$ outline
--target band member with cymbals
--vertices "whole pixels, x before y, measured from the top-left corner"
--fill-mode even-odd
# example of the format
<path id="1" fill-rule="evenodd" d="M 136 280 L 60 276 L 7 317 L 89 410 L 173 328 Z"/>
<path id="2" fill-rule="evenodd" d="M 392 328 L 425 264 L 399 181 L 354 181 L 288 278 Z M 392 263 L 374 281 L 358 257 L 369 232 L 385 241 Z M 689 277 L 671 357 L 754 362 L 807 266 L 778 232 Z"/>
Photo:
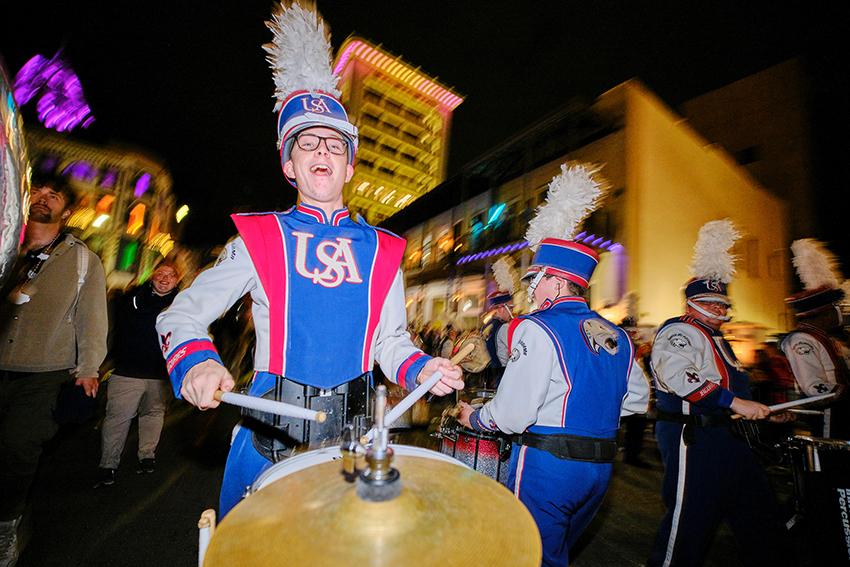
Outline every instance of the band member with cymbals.
<path id="1" fill-rule="evenodd" d="M 460 368 L 445 359 L 430 357 L 413 345 L 407 332 L 401 264 L 405 240 L 350 216 L 342 197 L 343 187 L 353 176 L 358 134 L 339 99 L 338 77 L 331 72 L 329 36 L 323 21 L 313 8 L 283 1 L 268 24 L 275 37 L 266 47 L 276 83 L 278 150 L 285 179 L 298 190 L 298 205 L 285 212 L 232 215 L 239 235 L 224 248 L 214 267 L 202 273 L 159 318 L 157 326 L 175 394 L 202 409 L 217 407 L 214 392 L 235 386 L 207 334 L 208 325 L 246 294 L 250 294 L 257 338 L 254 360 L 255 374 L 248 393 L 328 412 L 333 417 L 322 423 L 258 414 L 245 419 L 235 434 L 225 471 L 220 503 L 221 516 L 233 507 L 260 472 L 291 453 L 293 447 L 320 444 L 336 437 L 346 422 L 367 426 L 372 367 L 376 360 L 388 379 L 410 390 L 438 370 L 443 377 L 431 391 L 440 396 L 463 387 Z"/>
<path id="2" fill-rule="evenodd" d="M 537 523 L 543 543 L 543 566 L 564 566 L 569 563 L 569 551 L 600 506 L 611 478 L 620 414 L 646 411 L 649 395 L 648 383 L 634 357 L 633 345 L 625 332 L 590 309 L 585 296 L 599 257 L 593 248 L 572 240 L 582 220 L 595 208 L 604 185 L 594 170 L 584 165 L 565 165 L 550 184 L 547 199 L 531 223 L 526 238 L 536 253 L 525 279 L 532 279 L 528 289 L 538 310 L 513 320 L 509 328 L 510 358 L 495 397 L 478 410 L 462 403 L 459 422 L 478 431 L 501 432 L 520 436 L 512 448 L 508 485 L 527 507 Z"/>

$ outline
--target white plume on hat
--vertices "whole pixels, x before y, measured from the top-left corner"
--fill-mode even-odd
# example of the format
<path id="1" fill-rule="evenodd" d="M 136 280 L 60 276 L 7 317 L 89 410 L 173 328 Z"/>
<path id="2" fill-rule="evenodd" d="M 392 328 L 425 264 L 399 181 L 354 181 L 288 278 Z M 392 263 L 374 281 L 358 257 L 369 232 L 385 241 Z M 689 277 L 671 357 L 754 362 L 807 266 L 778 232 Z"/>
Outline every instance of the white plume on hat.
<path id="1" fill-rule="evenodd" d="M 586 164 L 574 163 L 561 164 L 561 173 L 553 178 L 549 185 L 546 202 L 538 207 L 535 218 L 530 221 L 525 237 L 531 249 L 535 250 L 541 241 L 546 238 L 572 239 L 583 220 L 599 206 L 602 196 L 607 187 L 607 182 L 597 174 L 600 168 Z"/>
<path id="2" fill-rule="evenodd" d="M 318 14 L 313 4 L 286 1 L 282 0 L 266 24 L 273 34 L 272 42 L 264 45 L 263 49 L 268 53 L 267 59 L 272 69 L 276 87 L 274 96 L 278 99 L 273 110 L 278 111 L 291 93 L 299 90 L 322 91 L 337 97 L 341 96 L 338 86 L 339 77 L 333 74 L 331 67 L 330 33 L 323 20 Z"/>
<path id="3" fill-rule="evenodd" d="M 822 242 L 809 238 L 805 238 L 794 241 L 791 246 L 793 257 L 792 262 L 806 290 L 812 290 L 825 287 L 831 289 L 841 288 L 841 278 L 838 272 L 838 263 L 835 257 Z"/>
<path id="4" fill-rule="evenodd" d="M 725 219 L 708 222 L 701 227 L 694 249 L 694 255 L 690 269 L 693 276 L 699 279 L 717 280 L 725 284 L 730 283 L 735 272 L 734 263 L 736 258 L 729 251 L 740 236 L 730 219 Z"/>
<path id="5" fill-rule="evenodd" d="M 514 294 L 518 286 L 518 275 L 514 267 L 515 265 L 514 260 L 509 256 L 506 255 L 499 258 L 492 266 L 494 276 L 498 289 Z"/>

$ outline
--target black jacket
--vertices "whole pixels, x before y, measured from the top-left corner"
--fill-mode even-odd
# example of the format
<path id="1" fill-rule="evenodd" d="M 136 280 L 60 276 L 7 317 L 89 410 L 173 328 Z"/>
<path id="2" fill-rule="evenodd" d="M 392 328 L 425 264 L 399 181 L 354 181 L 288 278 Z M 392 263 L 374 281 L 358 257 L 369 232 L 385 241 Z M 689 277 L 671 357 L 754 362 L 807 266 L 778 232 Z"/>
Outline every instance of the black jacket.
<path id="1" fill-rule="evenodd" d="M 176 288 L 164 296 L 155 295 L 151 283 L 147 282 L 131 290 L 117 299 L 114 312 L 113 338 L 111 353 L 115 374 L 131 377 L 149 379 L 169 379 L 155 326 L 156 319 L 160 312 L 170 306 L 178 292 Z"/>

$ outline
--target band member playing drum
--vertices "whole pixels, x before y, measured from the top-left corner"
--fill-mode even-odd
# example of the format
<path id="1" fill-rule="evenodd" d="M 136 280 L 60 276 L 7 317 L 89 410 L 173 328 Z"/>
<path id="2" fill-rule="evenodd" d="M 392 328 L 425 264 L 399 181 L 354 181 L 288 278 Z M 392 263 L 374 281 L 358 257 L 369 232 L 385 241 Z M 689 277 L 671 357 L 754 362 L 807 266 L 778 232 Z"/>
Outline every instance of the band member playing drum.
<path id="1" fill-rule="evenodd" d="M 781 342 L 781 347 L 789 362 L 798 385 L 806 396 L 814 396 L 834 392 L 840 395 L 839 399 L 832 401 L 825 412 L 823 431 L 817 431 L 824 437 L 850 439 L 850 399 L 847 395 L 847 389 L 850 384 L 850 343 L 844 328 L 846 321 L 840 305 L 845 301 L 845 294 L 840 285 L 843 280 L 837 270 L 837 261 L 821 242 L 810 239 L 800 239 L 791 244 L 795 266 L 805 289 L 785 300 L 795 312 L 798 326 Z"/>
<path id="2" fill-rule="evenodd" d="M 670 319 L 660 326 L 651 351 L 651 366 L 656 388 L 657 425 L 656 436 L 664 467 L 662 497 L 667 510 L 659 528 L 648 566 L 702 565 L 718 522 L 728 521 L 740 548 L 744 565 L 787 565 L 791 556 L 785 548 L 781 516 L 764 472 L 746 441 L 734 432 L 730 411 L 750 420 L 767 418 L 771 408 L 749 399 L 748 376 L 720 330 L 722 324 L 730 319 L 727 312 L 731 305 L 727 289 L 734 272 L 733 258 L 728 252 L 739 235 L 729 220 L 711 221 L 701 228 L 691 269 L 693 276 L 686 284 L 684 292 L 686 303 L 684 315 Z"/>
<path id="3" fill-rule="evenodd" d="M 225 247 L 215 266 L 201 274 L 159 318 L 157 326 L 175 394 L 202 409 L 216 407 L 215 390 L 231 390 L 235 384 L 207 335 L 208 325 L 245 294 L 250 294 L 257 338 L 254 360 L 255 375 L 249 393 L 328 412 L 330 418 L 321 425 L 298 419 L 270 418 L 263 413 L 243 422 L 234 438 L 226 467 L 220 501 L 221 516 L 233 507 L 260 472 L 301 444 L 318 444 L 339 434 L 344 423 L 364 421 L 369 406 L 367 397 L 373 364 L 376 360 L 390 380 L 409 389 L 439 370 L 443 377 L 431 391 L 439 396 L 463 387 L 460 369 L 445 359 L 430 357 L 414 346 L 407 333 L 402 274 L 399 268 L 406 241 L 349 215 L 342 198 L 343 185 L 352 178 L 358 135 L 338 97 L 337 77 L 331 73 L 329 43 L 322 20 L 312 10 L 285 1 L 268 24 L 275 38 L 267 48 L 276 81 L 278 147 L 284 176 L 298 191 L 298 205 L 285 212 L 232 215 L 239 235 Z"/>
<path id="4" fill-rule="evenodd" d="M 534 516 L 543 541 L 543 566 L 566 566 L 569 561 L 569 550 L 597 512 L 609 484 L 616 447 L 615 438 L 621 413 L 645 412 L 649 397 L 648 383 L 634 357 L 633 346 L 626 333 L 591 310 L 584 296 L 599 257 L 592 248 L 571 240 L 580 222 L 590 212 L 601 191 L 600 184 L 584 166 L 563 167 L 550 186 L 547 208 L 540 210 L 525 238 L 538 249 L 526 277 L 532 279 L 529 289 L 538 310 L 514 320 L 509 329 L 510 358 L 495 397 L 477 411 L 463 403 L 459 422 L 477 431 L 499 431 L 520 436 L 512 448 L 508 485 Z M 563 198 L 574 200 L 589 193 L 593 199 L 583 207 L 578 206 L 567 219 L 551 204 Z"/>

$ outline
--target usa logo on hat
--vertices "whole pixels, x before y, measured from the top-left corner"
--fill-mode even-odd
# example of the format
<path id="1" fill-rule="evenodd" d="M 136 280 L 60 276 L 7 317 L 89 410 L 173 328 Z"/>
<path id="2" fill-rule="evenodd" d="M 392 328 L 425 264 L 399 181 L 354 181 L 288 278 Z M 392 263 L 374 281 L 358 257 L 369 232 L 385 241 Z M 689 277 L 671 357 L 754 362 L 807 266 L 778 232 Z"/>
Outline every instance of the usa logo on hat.
<path id="1" fill-rule="evenodd" d="M 325 127 L 335 130 L 340 133 L 347 142 L 349 147 L 349 163 L 353 164 L 358 145 L 358 132 L 356 127 L 350 122 L 346 111 L 341 102 L 332 95 L 318 91 L 314 92 L 303 90 L 292 93 L 283 104 L 279 113 L 277 122 L 278 138 L 278 143 L 281 153 L 281 165 L 289 160 L 296 135 L 307 128 L 316 127 Z M 290 180 L 294 185 L 294 180 Z"/>

